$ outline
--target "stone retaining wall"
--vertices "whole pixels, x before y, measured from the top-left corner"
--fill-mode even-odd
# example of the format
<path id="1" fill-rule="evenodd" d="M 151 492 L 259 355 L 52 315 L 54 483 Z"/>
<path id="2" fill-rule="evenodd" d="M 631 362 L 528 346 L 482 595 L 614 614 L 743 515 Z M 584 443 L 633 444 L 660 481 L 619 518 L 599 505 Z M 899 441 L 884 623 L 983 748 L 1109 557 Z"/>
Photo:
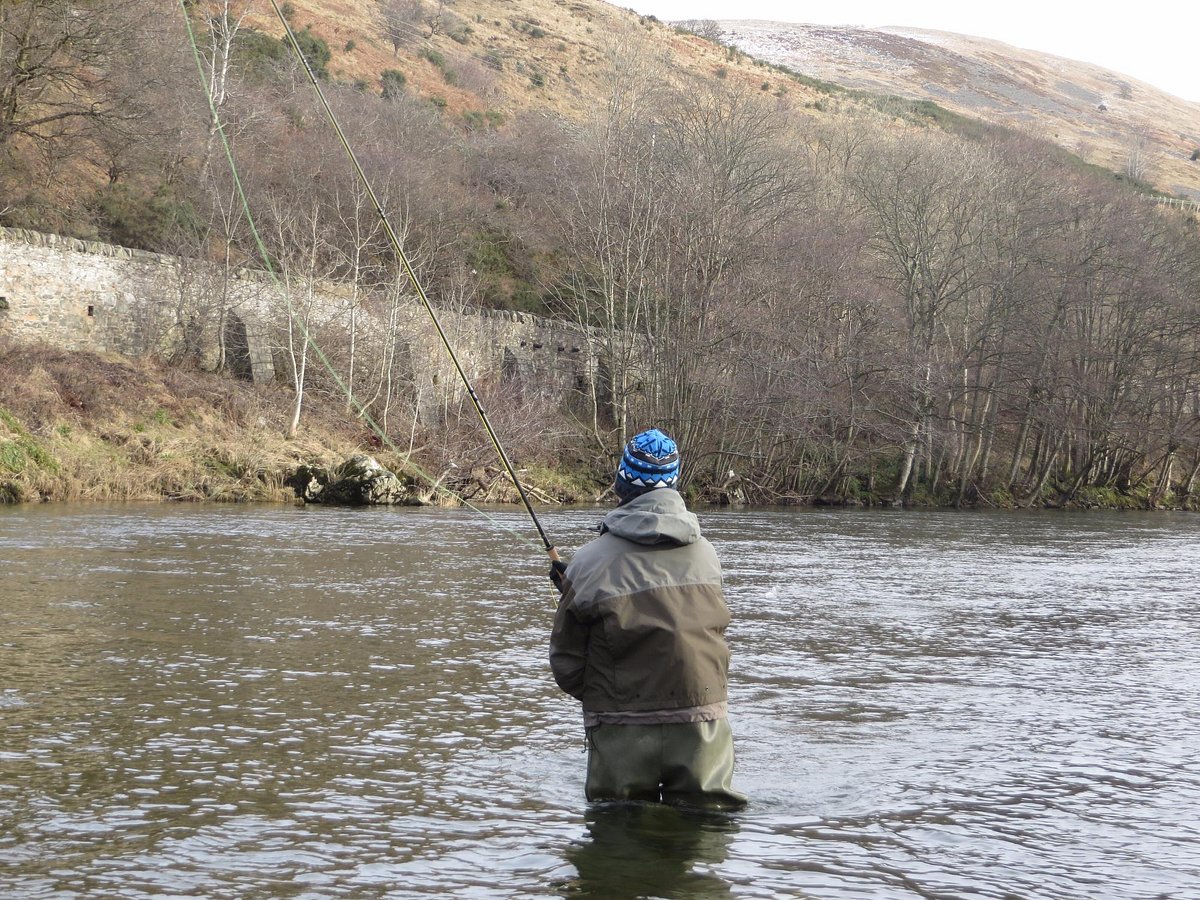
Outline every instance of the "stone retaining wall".
<path id="1" fill-rule="evenodd" d="M 201 262 L 23 230 L 0 228 L 0 338 L 132 356 L 155 354 L 167 358 L 190 355 L 212 370 L 223 366 L 257 381 L 286 376 L 285 339 L 288 307 L 278 288 L 261 272 L 243 269 L 226 275 L 218 267 Z M 581 329 L 514 312 L 458 313 L 441 309 L 438 316 L 470 379 L 519 379 L 527 390 L 561 397 L 589 386 L 597 367 Z M 435 415 L 438 406 L 461 397 L 460 381 L 423 307 L 413 298 L 393 306 L 382 297 L 359 297 L 353 304 L 347 285 L 317 285 L 308 322 L 319 343 L 346 342 L 352 304 L 362 340 L 387 331 L 389 318 L 396 322 L 409 380 L 423 416 Z"/>

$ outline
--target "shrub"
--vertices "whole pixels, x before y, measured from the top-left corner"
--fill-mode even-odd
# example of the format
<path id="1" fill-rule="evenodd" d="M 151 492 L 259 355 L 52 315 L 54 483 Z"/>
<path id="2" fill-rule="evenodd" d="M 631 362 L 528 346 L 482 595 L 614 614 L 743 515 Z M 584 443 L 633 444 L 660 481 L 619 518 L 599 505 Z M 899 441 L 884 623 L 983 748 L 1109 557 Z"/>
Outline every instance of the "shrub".
<path id="1" fill-rule="evenodd" d="M 34 467 L 53 472 L 58 470 L 58 462 L 40 444 L 37 440 L 26 431 L 16 417 L 6 410 L 0 408 L 0 420 L 12 436 L 0 439 L 0 472 L 19 474 Z"/>
<path id="2" fill-rule="evenodd" d="M 303 56 L 315 75 L 322 80 L 326 80 L 330 77 L 326 65 L 331 61 L 332 55 L 326 42 L 306 28 L 295 33 L 296 42 Z"/>
<path id="3" fill-rule="evenodd" d="M 489 227 L 481 230 L 474 235 L 465 260 L 478 276 L 481 302 L 486 307 L 501 309 L 516 309 L 544 314 L 547 308 L 545 300 L 536 287 L 537 278 L 529 249 L 514 235 L 503 229 Z"/>
<path id="4" fill-rule="evenodd" d="M 149 195 L 125 184 L 106 185 L 94 196 L 91 205 L 101 239 L 123 246 L 147 250 L 166 250 L 172 238 L 182 233 L 194 239 L 202 235 L 205 229 L 191 202 L 177 197 L 172 188 L 162 185 Z"/>
<path id="5" fill-rule="evenodd" d="M 252 28 L 243 28 L 238 32 L 234 45 L 234 59 L 247 75 L 259 79 L 264 78 L 272 68 L 285 58 L 287 50 L 284 42 Z"/>
<path id="6" fill-rule="evenodd" d="M 983 497 L 983 502 L 987 505 L 1003 508 L 1014 508 L 1016 505 L 1016 500 L 1010 491 L 1004 487 L 994 487 Z"/>
<path id="7" fill-rule="evenodd" d="M 436 67 L 445 70 L 446 62 L 444 55 L 435 49 L 429 48 L 424 48 L 419 53 L 420 57 L 425 59 L 431 63 Z"/>
<path id="8" fill-rule="evenodd" d="M 1114 488 L 1086 486 L 1081 488 L 1076 492 L 1071 505 L 1083 508 L 1126 509 L 1140 508 L 1143 504 L 1137 497 L 1122 493 Z"/>
<path id="9" fill-rule="evenodd" d="M 493 276 L 510 277 L 516 275 L 516 268 L 509 252 L 515 242 L 511 236 L 501 230 L 488 228 L 475 235 L 473 245 L 468 251 L 467 260 L 471 267 L 484 276 Z"/>
<path id="10" fill-rule="evenodd" d="M 539 25 L 534 22 L 520 20 L 511 22 L 513 29 L 534 38 L 542 38 L 546 36 L 547 32 Z"/>
<path id="11" fill-rule="evenodd" d="M 404 92 L 407 79 L 403 72 L 393 69 L 383 70 L 380 77 L 382 88 L 382 97 L 386 100 L 392 100 L 401 96 Z"/>

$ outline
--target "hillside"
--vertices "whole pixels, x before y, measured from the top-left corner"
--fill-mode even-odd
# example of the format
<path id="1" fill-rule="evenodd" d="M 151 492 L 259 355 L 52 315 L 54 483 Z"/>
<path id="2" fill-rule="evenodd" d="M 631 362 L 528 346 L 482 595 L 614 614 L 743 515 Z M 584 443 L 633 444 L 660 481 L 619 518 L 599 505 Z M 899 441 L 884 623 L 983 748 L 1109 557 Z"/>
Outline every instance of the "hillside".
<path id="1" fill-rule="evenodd" d="M 643 35 L 650 38 L 651 51 L 641 46 L 639 64 L 658 67 L 664 79 L 678 82 L 689 76 L 740 79 L 759 87 L 763 80 L 762 65 L 697 36 L 629 10 L 596 0 L 458 0 L 451 2 L 399 0 L 381 3 L 361 3 L 342 0 L 292 0 L 292 24 L 322 37 L 333 51 L 329 69 L 332 78 L 376 88 L 384 70 L 402 71 L 409 93 L 445 101 L 451 113 L 494 108 L 509 116 L 528 111 L 580 119 L 596 107 L 608 90 L 601 85 L 616 47 L 632 53 Z M 280 31 L 276 18 L 251 14 L 246 23 L 273 35 Z M 801 98 L 816 93 L 779 76 L 772 89 L 793 92 Z"/>
<path id="2" fill-rule="evenodd" d="M 1200 198 L 1200 162 L 1190 158 L 1200 146 L 1200 108 L 1110 71 L 977 38 L 900 28 L 831 28 L 752 21 L 723 22 L 723 43 L 708 40 L 677 26 L 596 0 L 392 0 L 367 3 L 344 0 L 290 0 L 281 4 L 294 28 L 321 42 L 328 81 L 378 96 L 390 91 L 441 109 L 447 123 L 474 129 L 497 128 L 523 117 L 584 122 L 612 98 L 613 71 L 638 72 L 661 85 L 687 89 L 718 80 L 773 96 L 796 113 L 823 118 L 843 112 L 885 123 L 892 112 L 879 98 L 887 95 L 929 100 L 959 115 L 1025 130 L 1112 172 L 1129 173 L 1171 195 Z M 177 162 L 130 159 L 131 130 L 92 146 L 91 78 L 68 88 L 80 127 L 49 136 L 65 149 L 51 149 L 46 134 L 25 136 L 10 124 L 0 127 L 0 141 L 13 150 L 8 181 L 0 164 L 0 185 L 15 196 L 32 188 L 39 194 L 0 208 L 4 224 L 92 236 L 79 222 L 82 205 L 98 205 L 87 196 L 146 166 L 168 169 Z M 179 127 L 171 112 L 177 105 L 200 102 L 188 50 L 156 56 L 143 72 L 123 70 L 151 50 L 183 40 L 177 6 L 167 0 L 137 0 L 91 36 L 93 63 L 117 73 L 103 87 L 116 89 L 103 119 L 137 121 L 138 143 L 154 129 L 163 134 Z M 268 3 L 248 0 L 200 0 L 196 9 L 238 22 L 241 64 L 259 65 L 245 56 L 266 52 L 265 69 L 288 63 L 276 40 L 282 30 Z M 72 73 L 50 67 L 21 91 L 34 120 L 42 92 L 51 85 L 71 84 Z M 838 86 L 860 90 L 829 101 Z M 133 116 L 123 104 L 141 106 Z M 6 76 L 21 84 L 15 69 Z"/>
<path id="3" fill-rule="evenodd" d="M 1095 65 L 1018 48 L 996 41 L 936 31 L 896 27 L 875 29 L 817 26 L 758 21 L 721 21 L 725 41 L 752 55 L 790 67 L 806 75 L 865 91 L 933 101 L 955 112 L 1023 130 L 1056 143 L 1093 164 L 1126 173 L 1133 157 L 1135 174 L 1164 192 L 1200 200 L 1200 161 L 1190 158 L 1200 146 L 1200 104 L 1186 102 L 1137 80 Z"/>
<path id="4" fill-rule="evenodd" d="M 392 4 L 408 11 L 389 31 L 387 4 L 363 4 L 325 0 L 294 0 L 293 22 L 324 38 L 334 52 L 329 68 L 333 78 L 377 86 L 383 70 L 401 70 L 411 91 L 468 116 L 494 110 L 508 117 L 529 111 L 581 119 L 606 95 L 603 85 L 613 47 L 630 43 L 623 36 L 636 29 L 655 51 L 645 64 L 659 67 L 663 78 L 677 83 L 692 76 L 736 79 L 804 103 L 820 95 L 813 87 L 763 67 L 762 62 L 785 66 L 805 76 L 870 93 L 932 101 L 958 114 L 1021 130 L 1053 142 L 1089 163 L 1137 178 L 1171 195 L 1200 199 L 1200 161 L 1190 158 L 1200 146 L 1200 105 L 1181 100 L 1137 80 L 1096 66 L 975 37 L 896 26 L 876 30 L 752 21 L 721 21 L 725 43 L 744 52 L 745 56 L 654 19 L 596 0 L 461 0 L 454 3 Z M 278 31 L 277 22 L 249 19 L 269 34 Z"/>

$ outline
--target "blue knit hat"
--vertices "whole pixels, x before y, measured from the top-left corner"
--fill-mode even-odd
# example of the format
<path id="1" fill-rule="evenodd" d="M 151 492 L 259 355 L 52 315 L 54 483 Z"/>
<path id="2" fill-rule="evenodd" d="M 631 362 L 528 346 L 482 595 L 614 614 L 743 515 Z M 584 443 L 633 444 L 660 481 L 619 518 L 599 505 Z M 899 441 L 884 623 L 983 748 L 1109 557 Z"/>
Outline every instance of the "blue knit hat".
<path id="1" fill-rule="evenodd" d="M 658 429 L 650 429 L 633 437 L 626 446 L 616 472 L 614 490 L 623 502 L 648 491 L 658 488 L 673 488 L 678 484 L 680 459 L 678 449 L 674 440 Z"/>

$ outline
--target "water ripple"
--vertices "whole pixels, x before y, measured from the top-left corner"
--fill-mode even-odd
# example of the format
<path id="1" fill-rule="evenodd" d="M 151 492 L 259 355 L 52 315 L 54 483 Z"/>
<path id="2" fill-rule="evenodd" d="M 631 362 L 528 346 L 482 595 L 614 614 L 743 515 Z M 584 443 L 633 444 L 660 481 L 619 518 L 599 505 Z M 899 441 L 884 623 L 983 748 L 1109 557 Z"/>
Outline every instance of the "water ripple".
<path id="1" fill-rule="evenodd" d="M 726 566 L 739 786 L 754 799 L 747 813 L 719 818 L 654 807 L 587 807 L 581 800 L 584 758 L 578 707 L 555 691 L 544 662 L 552 601 L 542 561 L 470 511 L 98 506 L 0 509 L 0 554 L 9 565 L 0 610 L 0 863 L 8 897 L 541 897 L 545 896 L 814 897 L 1190 897 L 1199 881 L 1200 801 L 1199 522 L 1174 515 L 915 514 L 818 511 L 701 512 Z M 598 510 L 548 513 L 546 523 L 566 548 L 589 539 Z M 498 510 L 498 522 L 526 529 L 519 512 Z"/>

